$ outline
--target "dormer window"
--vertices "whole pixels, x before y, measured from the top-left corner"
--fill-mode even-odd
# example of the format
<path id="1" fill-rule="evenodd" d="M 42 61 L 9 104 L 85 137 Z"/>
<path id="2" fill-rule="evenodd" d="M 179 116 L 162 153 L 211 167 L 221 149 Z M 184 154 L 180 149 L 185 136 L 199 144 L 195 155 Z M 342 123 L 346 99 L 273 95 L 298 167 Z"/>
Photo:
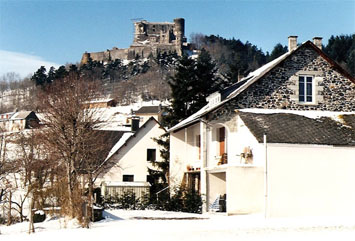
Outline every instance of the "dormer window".
<path id="1" fill-rule="evenodd" d="M 304 103 L 311 103 L 314 101 L 313 92 L 313 76 L 305 76 L 301 75 L 303 76 L 299 76 L 299 102 Z"/>
<path id="2" fill-rule="evenodd" d="M 221 94 L 219 92 L 215 92 L 213 93 L 206 98 L 206 100 L 208 103 L 209 107 L 211 107 L 215 106 L 221 102 Z"/>

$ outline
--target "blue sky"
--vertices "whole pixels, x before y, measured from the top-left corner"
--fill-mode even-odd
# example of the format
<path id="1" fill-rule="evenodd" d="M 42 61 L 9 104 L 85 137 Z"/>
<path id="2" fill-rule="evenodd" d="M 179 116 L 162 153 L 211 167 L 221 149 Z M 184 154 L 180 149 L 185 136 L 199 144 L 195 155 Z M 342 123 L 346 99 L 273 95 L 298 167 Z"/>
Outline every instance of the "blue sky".
<path id="1" fill-rule="evenodd" d="M 185 18 L 185 34 L 187 38 L 193 33 L 213 34 L 228 38 L 235 38 L 255 44 L 265 52 L 270 52 L 277 43 L 287 44 L 287 36 L 292 35 L 299 35 L 299 42 L 303 42 L 315 36 L 323 36 L 325 45 L 331 35 L 350 34 L 355 33 L 355 1 L 330 0 L 320 1 L 311 0 L 285 1 L 255 0 L 243 1 L 209 0 L 161 1 L 145 0 L 127 1 L 97 1 L 93 0 L 81 1 L 76 0 L 66 1 L 51 1 L 37 0 L 17 1 L 0 0 L 0 74 L 10 71 L 21 72 L 22 76 L 29 71 L 24 66 L 32 66 L 36 70 L 38 65 L 42 64 L 58 66 L 67 63 L 75 63 L 80 61 L 83 52 L 102 51 L 114 47 L 125 48 L 129 46 L 133 38 L 133 25 L 131 19 L 142 18 L 151 21 L 166 21 L 171 22 L 174 18 L 181 17 Z"/>

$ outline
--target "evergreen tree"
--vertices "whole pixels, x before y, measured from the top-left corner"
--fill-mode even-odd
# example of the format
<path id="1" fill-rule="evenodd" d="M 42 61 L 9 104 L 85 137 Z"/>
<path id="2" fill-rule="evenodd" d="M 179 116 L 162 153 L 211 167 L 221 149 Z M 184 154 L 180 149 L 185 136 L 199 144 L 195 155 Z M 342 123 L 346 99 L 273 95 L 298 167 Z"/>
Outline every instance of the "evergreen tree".
<path id="1" fill-rule="evenodd" d="M 351 34 L 353 35 L 349 35 L 331 36 L 326 47 L 324 48 L 324 52 L 337 62 L 339 64 L 351 74 L 355 77 L 355 60 L 354 62 L 355 56 L 355 34 Z"/>
<path id="2" fill-rule="evenodd" d="M 207 104 L 206 98 L 212 93 L 220 89 L 221 89 L 221 82 L 217 75 L 217 68 L 210 55 L 205 49 L 202 49 L 200 54 L 197 59 L 195 71 L 196 75 L 194 79 L 197 83 L 193 83 L 194 87 L 195 96 L 192 97 L 192 103 L 190 107 L 193 113 L 197 111 Z"/>
<path id="3" fill-rule="evenodd" d="M 48 72 L 47 83 L 52 83 L 55 79 L 55 77 L 56 69 L 52 66 Z"/>
<path id="4" fill-rule="evenodd" d="M 41 66 L 33 75 L 31 78 L 32 81 L 38 86 L 44 86 L 46 82 L 47 84 L 47 79 L 46 68 L 43 66 Z"/>
<path id="5" fill-rule="evenodd" d="M 66 77 L 68 73 L 65 67 L 66 66 L 60 66 L 56 72 L 55 73 L 55 79 L 62 79 Z"/>
<path id="6" fill-rule="evenodd" d="M 154 138 L 153 140 L 160 146 L 161 146 L 160 155 L 162 157 L 162 161 L 159 161 L 159 162 L 155 160 L 151 161 L 152 165 L 153 165 L 154 169 L 150 168 L 148 168 L 148 174 L 149 172 L 148 181 L 151 185 L 150 191 L 152 200 L 153 201 L 157 200 L 155 195 L 158 191 L 162 190 L 166 187 L 168 186 L 169 166 L 169 156 L 170 154 L 169 149 L 170 147 L 169 134 L 166 134 L 158 138 Z"/>
<path id="7" fill-rule="evenodd" d="M 258 68 L 266 63 L 266 55 L 259 49 L 254 45 L 248 42 L 244 43 L 239 40 L 234 39 L 226 39 L 219 36 L 212 35 L 208 36 L 204 36 L 204 38 L 199 37 L 199 44 L 209 52 L 215 61 L 221 75 L 222 75 L 229 79 L 230 84 L 234 83 L 241 78 L 245 76 L 250 72 Z"/>
<path id="8" fill-rule="evenodd" d="M 276 44 L 269 57 L 268 58 L 268 62 L 269 62 L 277 58 L 282 55 L 288 51 L 288 47 L 287 46 L 283 46 L 281 43 L 277 43 L 279 44 Z"/>
<path id="9" fill-rule="evenodd" d="M 171 79 L 169 83 L 171 90 L 171 95 L 172 99 L 170 109 L 168 110 L 168 114 L 164 119 L 164 125 L 172 126 L 201 109 L 203 106 L 207 104 L 206 99 L 207 96 L 223 87 L 221 80 L 217 76 L 217 71 L 216 66 L 208 52 L 203 49 L 201 53 L 196 61 L 186 56 L 184 56 L 179 60 L 175 75 Z"/>
<path id="10" fill-rule="evenodd" d="M 69 67 L 69 72 L 78 72 L 79 70 L 77 66 L 73 64 L 72 63 Z"/>
<path id="11" fill-rule="evenodd" d="M 164 124 L 171 126 L 176 124 L 183 119 L 189 116 L 194 110 L 190 109 L 191 102 L 195 95 L 193 87 L 194 87 L 193 83 L 196 83 L 195 66 L 195 61 L 187 56 L 183 56 L 178 62 L 175 75 L 170 78 L 169 84 L 171 88 L 171 97 L 172 97 L 170 109 L 168 111 L 168 115 L 164 119 Z"/>

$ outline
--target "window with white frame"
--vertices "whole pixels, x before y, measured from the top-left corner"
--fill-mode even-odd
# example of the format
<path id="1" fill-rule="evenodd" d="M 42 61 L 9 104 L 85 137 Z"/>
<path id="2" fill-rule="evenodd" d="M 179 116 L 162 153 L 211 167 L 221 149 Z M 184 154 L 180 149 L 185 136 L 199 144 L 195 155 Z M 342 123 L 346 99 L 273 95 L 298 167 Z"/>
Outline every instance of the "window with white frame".
<path id="1" fill-rule="evenodd" d="M 299 102 L 306 103 L 311 103 L 314 101 L 313 90 L 313 76 L 305 75 L 301 75 L 303 76 L 299 76 Z"/>

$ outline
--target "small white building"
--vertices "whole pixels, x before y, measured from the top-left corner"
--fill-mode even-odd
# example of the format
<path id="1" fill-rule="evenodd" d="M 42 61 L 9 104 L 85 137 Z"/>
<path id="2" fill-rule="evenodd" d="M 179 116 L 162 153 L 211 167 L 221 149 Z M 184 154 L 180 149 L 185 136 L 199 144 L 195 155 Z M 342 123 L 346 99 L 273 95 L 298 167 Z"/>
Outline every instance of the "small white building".
<path id="1" fill-rule="evenodd" d="M 149 189 L 150 185 L 148 181 L 148 167 L 153 168 L 150 161 L 161 161 L 160 152 L 160 146 L 152 139 L 158 138 L 167 131 L 162 127 L 158 121 L 151 117 L 137 130 L 133 132 L 125 132 L 119 140 L 113 147 L 105 161 L 105 170 L 100 175 L 95 182 L 96 186 L 100 186 L 102 193 L 105 197 L 110 196 L 120 195 L 129 190 L 134 191 L 137 197 L 141 197 L 145 194 L 149 194 Z"/>
<path id="2" fill-rule="evenodd" d="M 39 119 L 35 113 L 36 112 L 30 111 L 20 111 L 18 112 L 13 112 L 0 114 L 0 131 L 21 131 L 26 129 L 37 128 L 39 127 L 40 120 Z"/>

